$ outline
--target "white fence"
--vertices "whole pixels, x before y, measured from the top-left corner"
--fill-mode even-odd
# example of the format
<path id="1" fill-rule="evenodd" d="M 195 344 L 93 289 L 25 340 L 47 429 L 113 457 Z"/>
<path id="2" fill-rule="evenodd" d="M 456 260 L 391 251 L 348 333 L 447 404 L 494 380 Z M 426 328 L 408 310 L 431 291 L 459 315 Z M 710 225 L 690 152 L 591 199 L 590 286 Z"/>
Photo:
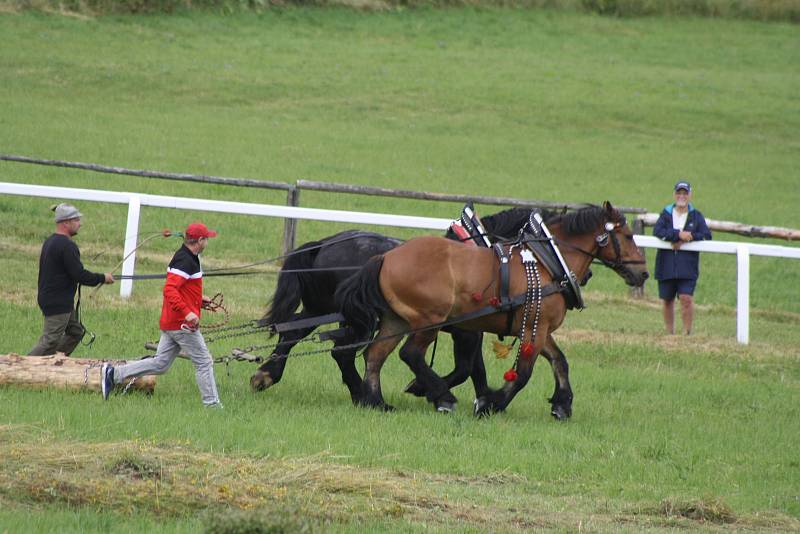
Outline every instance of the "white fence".
<path id="1" fill-rule="evenodd" d="M 116 192 L 0 182 L 0 193 L 4 194 L 128 204 L 128 215 L 123 255 L 122 275 L 133 275 L 135 268 L 135 253 L 141 206 L 188 209 L 203 211 L 290 218 L 441 230 L 447 229 L 452 219 L 446 219 L 332 210 L 186 198 L 122 192 Z M 703 252 L 737 254 L 737 340 L 745 345 L 749 342 L 749 275 L 750 255 L 756 255 L 800 259 L 800 248 L 733 242 L 710 241 L 686 244 L 683 249 Z M 637 235 L 634 240 L 641 247 L 669 249 L 671 245 L 651 236 Z M 120 296 L 129 297 L 132 291 L 132 280 L 122 280 L 120 284 Z"/>

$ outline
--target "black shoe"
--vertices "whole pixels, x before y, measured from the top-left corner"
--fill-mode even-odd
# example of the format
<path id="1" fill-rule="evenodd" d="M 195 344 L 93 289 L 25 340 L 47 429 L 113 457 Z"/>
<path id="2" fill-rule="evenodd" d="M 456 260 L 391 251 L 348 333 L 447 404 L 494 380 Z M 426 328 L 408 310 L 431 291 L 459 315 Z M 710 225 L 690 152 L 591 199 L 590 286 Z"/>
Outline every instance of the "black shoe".
<path id="1" fill-rule="evenodd" d="M 114 387 L 114 381 L 113 377 L 114 373 L 114 367 L 109 363 L 104 363 L 101 368 L 101 387 L 102 393 L 104 400 L 107 400 L 110 393 Z"/>

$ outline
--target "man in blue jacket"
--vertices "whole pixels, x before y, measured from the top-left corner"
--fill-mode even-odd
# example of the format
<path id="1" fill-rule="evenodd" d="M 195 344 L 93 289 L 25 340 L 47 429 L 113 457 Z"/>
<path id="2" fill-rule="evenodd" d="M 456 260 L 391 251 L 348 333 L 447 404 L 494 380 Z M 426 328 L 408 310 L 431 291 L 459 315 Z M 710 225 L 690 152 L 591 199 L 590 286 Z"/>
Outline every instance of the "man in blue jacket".
<path id="1" fill-rule="evenodd" d="M 701 240 L 711 240 L 712 236 L 705 219 L 700 211 L 696 210 L 690 202 L 692 191 L 690 183 L 682 180 L 676 183 L 674 189 L 674 203 L 667 205 L 662 212 L 654 228 L 654 236 L 672 243 L 672 250 L 657 249 L 655 274 L 659 287 L 659 295 L 663 302 L 663 314 L 667 333 L 674 334 L 674 302 L 677 294 L 681 305 L 681 316 L 685 334 L 689 335 L 692 331 L 693 313 L 693 295 L 699 274 L 699 252 L 680 250 L 683 244 Z"/>

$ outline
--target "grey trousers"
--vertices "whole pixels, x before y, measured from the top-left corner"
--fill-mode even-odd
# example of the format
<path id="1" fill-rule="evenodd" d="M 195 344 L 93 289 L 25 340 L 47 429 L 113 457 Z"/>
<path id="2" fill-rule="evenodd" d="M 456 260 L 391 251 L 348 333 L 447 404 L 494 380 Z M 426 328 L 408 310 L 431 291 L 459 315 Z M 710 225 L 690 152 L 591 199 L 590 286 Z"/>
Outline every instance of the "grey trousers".
<path id="1" fill-rule="evenodd" d="M 77 319 L 74 308 L 71 312 L 44 317 L 43 333 L 35 347 L 31 349 L 28 355 L 51 355 L 57 352 L 62 352 L 68 355 L 72 353 L 83 337 L 85 330 Z"/>
<path id="2" fill-rule="evenodd" d="M 155 357 L 136 361 L 114 368 L 114 383 L 123 383 L 127 378 L 145 375 L 158 375 L 166 373 L 182 349 L 190 358 L 195 368 L 196 381 L 201 394 L 201 398 L 204 405 L 216 404 L 220 402 L 215 381 L 213 366 L 213 360 L 200 331 L 188 332 L 181 330 L 162 331 Z"/>

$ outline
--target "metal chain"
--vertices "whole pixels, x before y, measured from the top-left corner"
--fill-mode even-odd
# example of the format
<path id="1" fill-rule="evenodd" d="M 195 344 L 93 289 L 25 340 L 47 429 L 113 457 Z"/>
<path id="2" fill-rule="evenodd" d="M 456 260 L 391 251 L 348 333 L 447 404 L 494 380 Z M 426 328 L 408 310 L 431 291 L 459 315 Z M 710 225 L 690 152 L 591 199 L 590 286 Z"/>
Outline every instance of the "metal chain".
<path id="1" fill-rule="evenodd" d="M 134 377 L 130 379 L 130 380 L 125 386 L 123 390 L 120 394 L 122 395 L 127 394 L 127 393 L 134 383 L 138 377 Z"/>
<path id="2" fill-rule="evenodd" d="M 207 344 L 215 342 L 224 339 L 251 335 L 265 329 L 268 329 L 270 325 L 261 326 L 257 324 L 258 320 L 252 320 L 248 322 L 238 325 L 229 326 L 217 329 L 213 331 L 214 334 L 218 334 L 205 340 Z M 235 332 L 238 330 L 248 329 L 249 327 L 250 330 L 242 332 Z M 231 332 L 233 333 L 219 334 L 221 332 Z M 201 327 L 201 330 L 205 330 L 205 327 Z"/>
<path id="3" fill-rule="evenodd" d="M 222 293 L 216 293 L 209 301 L 202 303 L 201 308 L 210 312 L 215 313 L 222 309 L 224 316 L 223 320 L 219 323 L 204 326 L 203 328 L 207 331 L 216 331 L 225 327 L 229 321 L 229 312 L 223 303 L 224 297 Z"/>
<path id="4" fill-rule="evenodd" d="M 523 265 L 525 272 L 527 285 L 526 290 L 526 300 L 523 309 L 523 317 L 519 335 L 520 343 L 518 347 L 516 359 L 514 365 L 516 367 L 524 345 L 523 341 L 528 317 L 531 306 L 535 303 L 536 309 L 531 326 L 531 343 L 535 340 L 537 333 L 541 312 L 542 291 L 540 275 L 536 260 L 528 262 L 523 260 Z"/>
<path id="5" fill-rule="evenodd" d="M 85 369 L 84 370 L 84 386 L 88 386 L 89 374 L 89 370 L 93 368 L 101 367 L 103 363 L 104 362 L 100 362 L 98 363 L 94 363 L 87 365 Z M 101 379 L 102 381 L 102 376 Z"/>

